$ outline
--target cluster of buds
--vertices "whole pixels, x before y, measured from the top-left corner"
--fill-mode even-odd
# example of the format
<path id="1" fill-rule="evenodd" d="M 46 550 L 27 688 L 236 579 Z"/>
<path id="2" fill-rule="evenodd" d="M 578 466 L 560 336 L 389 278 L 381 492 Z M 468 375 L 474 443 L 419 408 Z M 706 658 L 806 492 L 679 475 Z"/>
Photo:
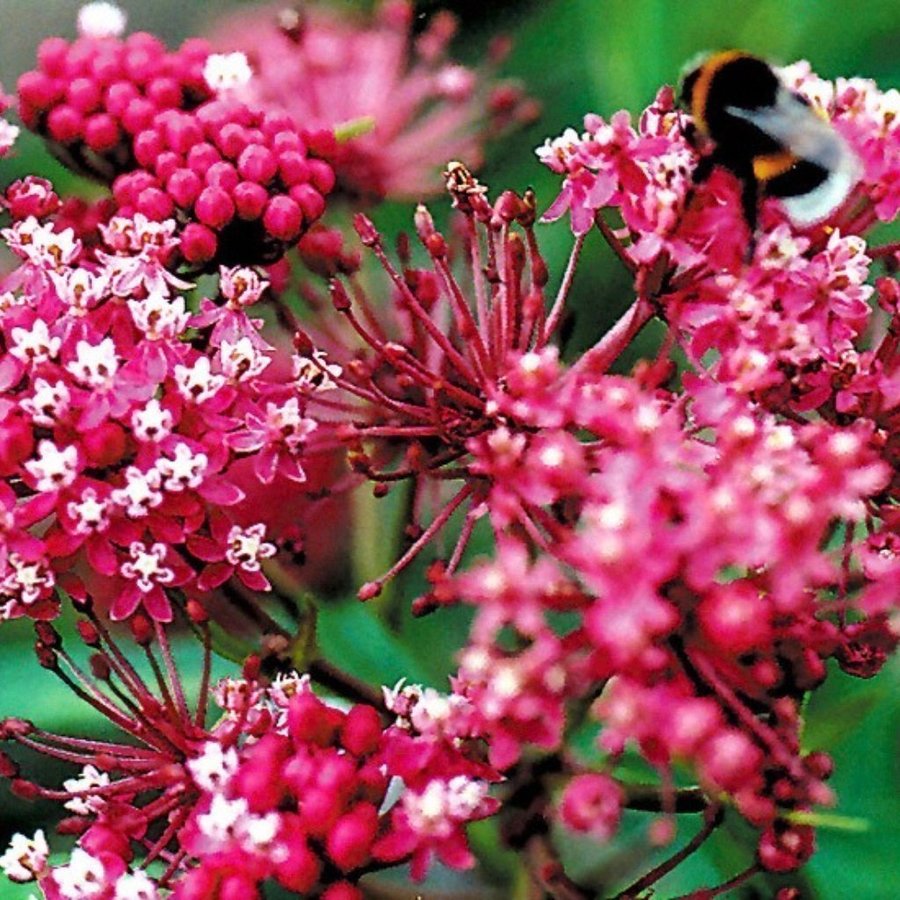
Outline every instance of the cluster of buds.
<path id="1" fill-rule="evenodd" d="M 325 197 L 335 185 L 333 168 L 320 156 L 332 154 L 335 146 L 331 132 L 302 135 L 287 116 L 257 112 L 238 100 L 222 99 L 208 102 L 194 111 L 170 110 L 160 114 L 134 140 L 135 167 L 113 181 L 113 195 L 123 215 L 141 213 L 156 221 L 175 215 L 186 223 L 181 232 L 180 252 L 188 263 L 201 267 L 214 259 L 227 264 L 272 262 L 278 259 L 325 210 Z"/>
<path id="2" fill-rule="evenodd" d="M 155 36 L 139 32 L 125 38 L 107 32 L 83 35 L 70 44 L 61 38 L 47 38 L 38 49 L 38 69 L 22 75 L 18 84 L 21 116 L 28 127 L 45 137 L 65 163 L 111 184 L 118 212 L 126 217 L 139 213 L 154 221 L 178 218 L 181 258 L 197 269 L 216 261 L 227 264 L 270 262 L 278 259 L 325 210 L 324 196 L 334 187 L 334 171 L 321 155 L 334 155 L 335 145 L 331 131 L 301 132 L 289 116 L 252 109 L 225 91 L 218 99 L 215 91 L 217 60 L 203 40 L 189 40 L 171 54 Z"/>
<path id="3" fill-rule="evenodd" d="M 242 88 L 242 97 L 266 110 L 285 112 L 306 127 L 347 132 L 334 159 L 339 191 L 352 197 L 419 200 L 440 190 L 439 167 L 448 158 L 462 158 L 474 167 L 480 163 L 486 141 L 535 118 L 538 107 L 514 81 L 495 81 L 492 74 L 510 47 L 508 40 L 497 40 L 490 48 L 488 70 L 478 71 L 447 59 L 447 47 L 456 30 L 456 19 L 448 12 L 437 13 L 422 33 L 413 38 L 414 8 L 410 0 L 381 0 L 371 21 L 357 21 L 316 5 L 239 12 L 217 25 L 209 40 L 215 48 L 246 53 L 254 74 Z"/>
<path id="4" fill-rule="evenodd" d="M 66 162 L 108 181 L 131 164 L 131 140 L 150 125 L 161 111 L 176 109 L 191 110 L 215 96 L 204 79 L 204 66 L 210 51 L 207 42 L 196 39 L 187 40 L 178 50 L 170 53 L 157 37 L 140 31 L 120 40 L 117 33 L 83 34 L 71 43 L 59 37 L 46 38 L 37 49 L 37 68 L 22 75 L 18 82 L 19 112 L 27 127 L 45 137 Z"/>
<path id="5" fill-rule="evenodd" d="M 308 676 L 281 675 L 268 685 L 260 679 L 258 661 L 248 661 L 241 677 L 223 680 L 209 692 L 223 712 L 215 726 L 205 728 L 210 638 L 201 614 L 193 619 L 206 638 L 205 675 L 197 708 L 189 708 L 164 629 L 139 616 L 132 621 L 132 636 L 168 675 L 156 694 L 137 674 L 89 604 L 80 604 L 84 615 L 77 628 L 81 640 L 91 651 L 89 673 L 73 659 L 56 630 L 42 622 L 37 628 L 37 654 L 42 666 L 83 689 L 83 698 L 138 744 L 73 739 L 47 732 L 22 719 L 7 719 L 0 723 L 0 738 L 53 758 L 82 764 L 82 771 L 55 790 L 26 779 L 9 757 L 1 753 L 2 774 L 19 796 L 60 800 L 71 813 L 59 829 L 80 839 L 67 864 L 51 867 L 42 831 L 30 841 L 19 834 L 0 862 L 8 876 L 18 882 L 37 880 L 48 899 L 93 898 L 258 898 L 267 882 L 312 898 L 359 900 L 363 895 L 356 883 L 365 873 L 407 861 L 421 879 L 434 853 L 450 867 L 467 868 L 474 864 L 463 826 L 494 813 L 498 803 L 487 795 L 497 773 L 478 760 L 474 742 L 456 741 L 464 715 L 455 728 L 425 728 L 419 707 L 452 709 L 447 698 L 412 688 L 386 693 L 398 718 L 387 726 L 376 707 L 359 703 L 346 710 L 327 704 L 311 691 Z M 164 873 L 151 878 L 145 867 L 159 859 L 168 863 Z M 93 886 L 89 895 L 76 892 L 87 882 Z"/>
<path id="6" fill-rule="evenodd" d="M 266 537 L 264 507 L 255 498 L 254 488 L 276 482 L 306 481 L 303 461 L 318 425 L 303 413 L 310 388 L 302 378 L 267 381 L 262 377 L 275 353 L 259 334 L 260 321 L 246 312 L 264 296 L 268 284 L 251 268 L 222 269 L 217 299 L 205 299 L 194 315 L 179 292 L 191 287 L 165 268 L 177 249 L 175 222 L 153 223 L 138 213 L 133 219 L 116 217 L 101 227 L 105 244 L 83 263 L 82 248 L 70 229 L 59 232 L 30 214 L 2 232 L 22 263 L 4 282 L 0 328 L 7 349 L 0 362 L 0 382 L 5 393 L 0 406 L 0 458 L 3 547 L 0 616 L 50 618 L 58 609 L 57 575 L 64 572 L 67 590 L 106 599 L 114 619 L 126 618 L 141 607 L 159 621 L 172 619 L 171 590 L 198 597 L 230 580 L 256 592 L 269 587 L 260 567 L 277 549 Z M 8 208 L 15 212 L 52 211 L 58 203 L 47 185 L 35 182 L 10 188 Z"/>

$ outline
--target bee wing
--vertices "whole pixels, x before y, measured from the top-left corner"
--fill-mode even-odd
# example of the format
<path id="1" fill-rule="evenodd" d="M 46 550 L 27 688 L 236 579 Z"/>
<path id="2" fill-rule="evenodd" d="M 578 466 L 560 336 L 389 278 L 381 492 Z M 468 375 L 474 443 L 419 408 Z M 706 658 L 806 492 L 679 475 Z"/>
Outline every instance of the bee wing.
<path id="1" fill-rule="evenodd" d="M 808 160 L 829 169 L 839 162 L 844 152 L 848 152 L 844 142 L 827 121 L 823 119 L 808 105 L 787 89 L 782 88 L 778 93 L 774 105 L 751 108 L 728 106 L 725 110 L 731 115 L 749 122 L 780 144 L 798 158 Z"/>
<path id="2" fill-rule="evenodd" d="M 861 176 L 862 168 L 856 156 L 839 134 L 809 106 L 786 88 L 781 88 L 773 105 L 751 109 L 730 106 L 725 109 L 729 114 L 749 122 L 780 144 L 795 157 L 819 165 L 827 174 L 821 184 L 803 194 L 782 198 L 782 204 L 791 220 L 800 227 L 820 222 L 843 203 Z"/>

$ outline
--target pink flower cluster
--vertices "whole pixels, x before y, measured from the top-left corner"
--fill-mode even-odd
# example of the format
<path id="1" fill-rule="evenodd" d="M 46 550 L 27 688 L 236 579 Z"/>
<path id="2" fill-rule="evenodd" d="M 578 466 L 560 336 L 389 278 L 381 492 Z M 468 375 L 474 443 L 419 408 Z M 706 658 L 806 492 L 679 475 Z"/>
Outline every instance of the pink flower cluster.
<path id="1" fill-rule="evenodd" d="M 686 137 L 691 118 L 675 107 L 673 89 L 665 86 L 641 116 L 636 130 L 625 110 L 615 114 L 609 122 L 594 114 L 586 115 L 582 134 L 570 127 L 558 138 L 548 139 L 536 153 L 544 164 L 563 177 L 562 191 L 543 217 L 550 221 L 569 213 L 573 232 L 578 236 L 590 230 L 600 210 L 615 207 L 622 215 L 627 255 L 637 263 L 649 264 L 665 253 L 666 259 L 688 270 L 703 266 L 708 272 L 739 269 L 747 241 L 746 228 L 740 225 L 735 179 L 720 171 L 684 209 L 698 155 Z M 861 161 L 863 174 L 855 190 L 832 221 L 811 230 L 810 239 L 821 244 L 835 228 L 846 234 L 858 233 L 878 221 L 892 221 L 900 210 L 900 193 L 897 188 L 900 171 L 900 96 L 896 90 L 881 92 L 872 80 L 840 79 L 833 84 L 815 76 L 807 63 L 798 63 L 781 71 L 786 84 L 828 117 Z M 776 200 L 767 201 L 763 222 L 767 231 L 785 219 Z"/>
<path id="2" fill-rule="evenodd" d="M 606 369 L 642 323 L 642 306 L 716 327 L 712 313 L 683 297 L 714 279 L 733 302 L 766 294 L 734 285 L 785 276 L 771 292 L 789 308 L 788 278 L 808 299 L 797 304 L 809 321 L 821 316 L 807 349 L 821 367 L 834 340 L 854 347 L 869 319 L 868 259 L 862 237 L 833 235 L 820 251 L 802 256 L 810 242 L 780 224 L 762 237 L 754 263 L 734 277 L 688 267 L 668 277 L 643 275 L 644 295 L 618 325 L 568 371 L 545 341 L 557 319 L 556 306 L 544 320 L 543 287 L 547 277 L 531 230 L 532 204 L 507 192 L 492 206 L 482 187 L 457 163 L 446 173 L 455 204 L 464 215 L 463 233 L 475 286 L 470 299 L 447 265 L 447 242 L 421 208 L 415 223 L 432 268 L 395 268 L 370 222 L 358 218 L 356 229 L 390 276 L 396 297 L 396 322 L 383 323 L 365 297 L 334 282 L 331 298 L 365 345 L 334 380 L 347 396 L 365 400 L 352 428 L 343 429 L 355 468 L 382 486 L 406 477 L 433 488 L 442 505 L 390 572 L 360 589 L 363 600 L 376 595 L 462 507 L 469 509 L 457 543 L 446 563 L 431 566 L 432 591 L 414 605 L 420 613 L 461 599 L 478 612 L 453 690 L 475 709 L 474 730 L 486 740 L 493 766 L 509 770 L 527 745 L 559 751 L 572 708 L 604 689 L 592 712 L 601 725 L 600 745 L 614 768 L 628 746 L 636 746 L 670 784 L 673 763 L 689 761 L 710 797 L 726 796 L 759 831 L 759 862 L 775 872 L 798 867 L 813 850 L 812 831 L 794 818 L 833 798 L 824 783 L 831 766 L 822 754 L 802 754 L 799 739 L 802 698 L 823 681 L 829 657 L 854 674 L 872 675 L 898 643 L 889 618 L 898 601 L 897 517 L 890 499 L 897 472 L 896 320 L 871 358 L 884 368 L 883 399 L 867 407 L 844 404 L 839 414 L 821 397 L 816 420 L 727 376 L 740 366 L 741 345 L 717 344 L 720 354 L 710 367 L 696 351 L 697 374 L 683 373 L 680 394 L 664 388 L 672 370 L 665 357 L 643 366 L 637 379 L 609 376 Z M 496 559 L 458 574 L 464 548 L 476 520 L 488 516 L 497 539 Z M 636 201 L 632 190 L 618 186 L 622 208 Z M 451 495 L 434 487 L 456 479 L 462 483 Z M 612 831 L 617 816 L 605 813 L 601 833 Z M 402 459 L 385 451 L 400 440 L 406 448 Z M 558 613 L 575 622 L 560 630 Z"/>
<path id="3" fill-rule="evenodd" d="M 256 899 L 265 883 L 274 883 L 304 896 L 361 900 L 356 883 L 364 873 L 410 860 L 415 877 L 422 878 L 434 853 L 447 865 L 463 869 L 475 864 L 463 831 L 465 824 L 492 814 L 498 805 L 486 792 L 496 773 L 460 742 L 459 723 L 448 719 L 452 700 L 414 687 L 385 693 L 398 719 L 386 728 L 375 707 L 359 703 L 344 711 L 314 696 L 307 676 L 279 676 L 266 687 L 259 677 L 258 661 L 245 664 L 243 677 L 223 680 L 211 691 L 223 713 L 215 727 L 204 728 L 206 694 L 195 711 L 188 707 L 164 630 L 157 625 L 155 639 L 146 619 L 133 622 L 133 635 L 150 653 L 154 646 L 169 676 L 157 696 L 132 667 L 89 606 L 79 625 L 80 638 L 93 652 L 89 676 L 73 661 L 58 634 L 47 624 L 40 625 L 37 652 L 43 666 L 81 684 L 90 703 L 138 744 L 75 740 L 45 732 L 21 719 L 0 723 L 0 737 L 53 757 L 83 764 L 82 772 L 55 791 L 24 779 L 8 757 L 0 755 L 3 772 L 19 795 L 61 800 L 72 814 L 60 828 L 81 837 L 67 864 L 49 867 L 44 837 L 19 842 L 0 861 L 15 881 L 38 880 L 47 900 L 65 900 L 85 896 L 103 900 L 132 896 L 194 900 L 211 897 Z M 143 868 L 157 859 L 166 862 L 165 873 L 151 878 Z M 77 893 L 84 884 L 92 885 L 89 894 Z"/>
<path id="4" fill-rule="evenodd" d="M 198 597 L 233 577 L 251 591 L 269 588 L 260 565 L 277 550 L 266 538 L 265 512 L 253 500 L 253 478 L 248 493 L 236 486 L 246 468 L 264 485 L 279 479 L 304 481 L 303 460 L 318 424 L 304 414 L 309 388 L 301 371 L 297 378 L 268 382 L 261 379 L 275 352 L 259 335 L 260 320 L 249 318 L 247 310 L 264 296 L 268 284 L 249 268 L 222 269 L 217 299 L 203 299 L 199 313 L 192 313 L 181 291 L 191 287 L 165 267 L 178 248 L 174 221 L 155 223 L 136 213 L 134 218 L 115 217 L 101 227 L 106 246 L 89 262 L 70 229 L 59 232 L 30 214 L 2 232 L 22 264 L 5 279 L 0 297 L 0 328 L 6 349 L 0 358 L 0 456 L 3 547 L 0 562 L 1 617 L 54 617 L 58 607 L 57 583 L 74 593 L 106 598 L 113 619 L 125 619 L 141 607 L 159 622 L 172 619 L 171 590 Z M 57 203 L 45 182 L 12 186 L 8 206 L 13 213 L 51 211 Z"/>
<path id="5" fill-rule="evenodd" d="M 348 139 L 338 146 L 334 160 L 339 190 L 352 196 L 418 200 L 439 190 L 439 166 L 449 158 L 462 158 L 475 167 L 481 162 L 484 141 L 535 117 L 538 108 L 514 82 L 491 83 L 490 72 L 474 70 L 446 59 L 447 46 L 457 27 L 452 14 L 440 11 L 418 37 L 413 38 L 414 9 L 409 0 L 381 0 L 372 21 L 359 21 L 313 5 L 284 10 L 274 7 L 234 15 L 217 26 L 209 41 L 218 48 L 246 53 L 254 75 L 242 89 L 244 99 L 267 110 L 286 112 L 307 128 L 347 130 Z M 491 48 L 491 68 L 499 63 L 509 43 L 500 40 Z"/>
<path id="6" fill-rule="evenodd" d="M 331 131 L 302 132 L 286 114 L 265 114 L 224 93 L 218 100 L 209 84 L 211 55 L 205 41 L 191 40 L 170 54 L 157 38 L 140 32 L 123 40 L 111 35 L 81 37 L 71 44 L 60 38 L 47 38 L 38 49 L 38 68 L 19 78 L 20 113 L 28 126 L 49 139 L 66 163 L 110 183 L 119 215 L 141 214 L 156 222 L 175 217 L 181 222 L 179 252 L 186 262 L 199 269 L 215 260 L 225 264 L 271 262 L 279 258 L 325 210 L 324 196 L 334 187 L 334 171 L 322 156 L 335 153 Z"/>
<path id="7" fill-rule="evenodd" d="M 825 604 L 816 593 L 847 582 L 837 559 L 821 549 L 834 521 L 860 522 L 867 513 L 863 501 L 884 487 L 890 474 L 859 430 L 812 424 L 796 430 L 753 408 L 725 388 L 698 382 L 688 405 L 645 392 L 626 379 L 589 377 L 572 390 L 562 375 L 555 396 L 569 398 L 569 429 L 473 442 L 476 464 L 493 475 L 488 503 L 501 533 L 528 535 L 538 547 L 529 550 L 520 539 L 504 538 L 497 559 L 436 584 L 438 600 L 462 599 L 478 607 L 470 645 L 463 653 L 454 689 L 474 704 L 495 765 L 507 768 L 525 745 L 560 747 L 567 703 L 606 687 L 593 711 L 603 727 L 600 739 L 612 766 L 632 740 L 647 760 L 664 771 L 676 760 L 690 760 L 711 793 L 728 792 L 742 813 L 758 827 L 777 830 L 785 812 L 829 801 L 823 757 L 799 755 L 799 699 L 825 679 L 825 660 L 853 642 L 856 629 L 838 626 L 849 607 L 845 598 Z M 876 577 L 858 600 L 864 607 L 872 590 L 872 629 L 894 647 L 880 598 L 885 590 L 896 592 L 896 565 L 884 581 Z M 552 623 L 554 613 L 577 612 L 577 624 L 561 633 Z M 572 441 L 570 427 L 589 432 L 590 451 Z M 501 635 L 512 630 L 522 649 L 501 650 Z M 544 393 L 537 392 L 535 417 L 544 415 Z M 843 550 L 865 555 L 865 540 Z M 537 496 L 548 510 L 539 518 L 533 505 Z M 551 519 L 549 509 L 568 510 Z"/>
<path id="8" fill-rule="evenodd" d="M 900 104 L 863 79 L 823 83 L 801 63 L 781 75 L 829 117 L 861 161 L 861 182 L 832 219 L 800 233 L 774 200 L 763 201 L 759 233 L 748 236 L 730 173 L 692 183 L 699 157 L 668 87 L 639 118 L 586 116 L 583 134 L 570 129 L 537 152 L 563 184 L 545 219 L 570 215 L 575 243 L 555 293 L 539 243 L 533 192 L 489 194 L 459 161 L 443 172 L 458 220 L 448 237 L 422 206 L 393 258 L 371 219 L 355 215 L 356 236 L 382 268 L 384 290 L 360 274 L 359 253 L 319 219 L 333 187 L 356 201 L 430 191 L 436 149 L 477 158 L 488 118 L 520 119 L 528 106 L 515 88 L 485 89 L 470 69 L 445 62 L 453 19 L 438 15 L 412 46 L 410 4 L 385 1 L 370 26 L 351 25 L 321 10 L 282 16 L 277 24 L 215 38 L 249 55 L 216 56 L 200 41 L 170 53 L 149 34 L 118 38 L 122 23 L 102 3 L 85 10 L 78 40 L 47 39 L 18 87 L 22 116 L 71 166 L 102 176 L 113 195 L 95 204 L 60 199 L 46 180 L 28 176 L 4 190 L 2 237 L 18 261 L 0 287 L 0 619 L 35 619 L 37 660 L 126 735 L 124 741 L 58 736 L 22 719 L 3 719 L 0 739 L 83 768 L 58 789 L 25 778 L 12 758 L 0 752 L 0 773 L 21 797 L 59 800 L 71 814 L 59 827 L 79 841 L 67 863 L 50 867 L 45 836 L 17 837 L 0 864 L 14 881 L 37 880 L 49 900 L 124 900 L 259 898 L 268 885 L 325 900 L 360 900 L 362 876 L 404 862 L 422 879 L 434 857 L 454 869 L 474 865 L 465 826 L 499 812 L 504 838 L 528 858 L 536 884 L 565 883 L 558 896 L 587 897 L 552 856 L 548 821 L 609 841 L 628 807 L 655 810 L 651 841 L 672 841 L 675 811 L 703 812 L 706 837 L 728 806 L 757 830 L 755 862 L 740 876 L 796 870 L 814 852 L 816 808 L 833 802 L 830 758 L 802 744 L 803 702 L 825 680 L 830 660 L 851 676 L 874 677 L 897 647 L 900 591 L 900 299 L 897 245 L 871 246 L 864 232 L 900 212 Z M 314 605 L 280 563 L 312 501 L 368 479 L 381 499 L 398 483 L 411 482 L 405 546 L 390 570 L 358 588 L 360 599 L 373 599 L 444 531 L 458 526 L 446 556 L 431 563 L 417 615 L 462 602 L 475 610 L 448 695 L 402 683 L 380 696 L 318 654 Z M 589 231 L 596 227 L 634 279 L 636 301 L 608 333 L 568 366 L 553 342 Z M 230 599 L 266 636 L 241 673 L 210 690 L 211 616 Z M 167 629 L 180 611 L 202 644 L 199 701 L 189 705 Z M 327 294 L 303 283 L 304 313 L 293 306 L 285 264 L 260 273 L 295 244 L 310 270 L 330 280 Z M 620 354 L 654 316 L 666 329 L 657 354 L 626 375 L 610 374 Z M 106 622 L 113 619 L 149 661 L 150 680 L 140 674 Z M 271 579 L 296 633 L 279 624 L 259 597 Z M 195 273 L 220 267 L 214 296 L 197 297 L 183 265 Z M 77 639 L 64 639 L 51 623 L 67 600 L 78 614 Z M 471 563 L 466 554 L 477 527 L 493 532 L 492 555 Z M 658 772 L 658 785 L 635 785 L 628 776 L 633 752 Z M 353 702 L 339 707 L 313 693 L 312 677 Z M 572 753 L 573 732 L 596 734 L 591 754 Z M 675 788 L 685 770 L 695 774 L 697 788 Z M 268 675 L 300 664 L 311 676 Z M 622 897 L 654 885 L 653 871 Z M 88 664 L 69 649 L 80 639 Z M 12 139 L 0 125 L 0 154 Z M 210 696 L 222 712 L 210 725 Z"/>
<path id="9" fill-rule="evenodd" d="M 169 52 L 158 38 L 139 31 L 123 40 L 112 34 L 85 34 L 70 43 L 59 37 L 46 38 L 38 48 L 37 68 L 20 76 L 18 83 L 19 111 L 26 126 L 49 139 L 66 161 L 109 180 L 123 168 L 122 154 L 127 158 L 132 138 L 152 125 L 159 112 L 175 109 L 191 110 L 214 96 L 202 73 L 209 51 L 208 43 L 197 39 L 187 40 L 177 51 Z"/>

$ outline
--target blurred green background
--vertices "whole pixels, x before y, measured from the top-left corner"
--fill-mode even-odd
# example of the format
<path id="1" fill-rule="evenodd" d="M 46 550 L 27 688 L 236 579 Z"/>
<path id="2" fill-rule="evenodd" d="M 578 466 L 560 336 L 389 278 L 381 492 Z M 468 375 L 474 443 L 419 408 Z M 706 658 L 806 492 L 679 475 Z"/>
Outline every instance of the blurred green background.
<path id="1" fill-rule="evenodd" d="M 422 14 L 446 7 L 458 13 L 463 23 L 452 52 L 464 62 L 477 64 L 490 37 L 501 31 L 513 36 L 516 45 L 503 73 L 520 78 L 544 106 L 540 122 L 490 148 L 482 180 L 494 189 L 535 187 L 542 209 L 551 203 L 559 180 L 536 162 L 534 148 L 569 125 L 580 128 L 584 112 L 609 113 L 623 107 L 638 113 L 652 98 L 660 84 L 674 81 L 684 63 L 699 51 L 730 46 L 745 48 L 783 63 L 806 57 L 823 77 L 859 75 L 875 78 L 883 88 L 900 86 L 900 6 L 896 0 L 849 3 L 844 0 L 767 0 L 742 4 L 727 0 L 570 0 L 439 3 L 419 2 Z M 810 705 L 806 745 L 829 750 L 838 766 L 832 783 L 840 797 L 836 813 L 859 820 L 857 828 L 820 828 L 819 852 L 801 876 L 779 882 L 799 885 L 803 898 L 881 900 L 900 897 L 900 753 L 899 667 L 896 663 L 871 682 L 853 681 L 835 670 Z M 442 687 L 466 628 L 465 611 L 451 611 L 418 622 L 405 618 L 390 629 L 369 609 L 350 602 L 331 607 L 323 623 L 323 643 L 346 667 L 362 677 L 390 684 L 403 675 Z M 33 662 L 28 624 L 15 622 L 0 629 L 0 715 L 34 716 L 48 730 L 99 734 L 99 724 Z M 0 82 L 11 91 L 19 74 L 32 66 L 35 45 L 47 34 L 72 36 L 79 3 L 68 0 L 0 0 Z M 629 282 L 598 238 L 590 237 L 573 289 L 574 326 L 568 353 L 590 344 L 631 301 Z M 659 885 L 656 898 L 672 897 L 722 880 L 749 864 L 752 844 L 746 832 L 724 828 L 703 850 Z M 227 11 L 248 4 L 175 0 L 123 0 L 131 30 L 150 29 L 172 44 L 199 32 Z M 0 185 L 26 172 L 50 175 L 63 190 L 80 187 L 56 166 L 37 140 L 25 136 L 14 159 L 0 162 Z M 0 846 L 14 830 L 33 831 L 49 808 L 18 802 L 0 785 Z M 499 884 L 492 896 L 512 896 L 507 858 L 497 851 L 490 827 L 476 835 L 486 863 L 483 876 Z M 539 236 L 552 273 L 561 274 L 571 241 L 566 225 L 545 226 Z M 567 839 L 563 841 L 579 872 L 588 873 L 603 862 L 606 853 Z M 390 203 L 376 212 L 377 222 L 389 231 L 409 225 L 411 208 Z M 730 896 L 747 899 L 773 897 L 776 881 L 760 878 Z M 422 581 L 419 568 L 398 585 L 399 594 L 414 597 Z M 453 897 L 488 897 L 487 889 L 466 881 Z M 627 823 L 626 841 L 639 842 L 647 819 Z M 31 891 L 0 883 L 0 899 L 27 897 Z M 55 784 L 65 775 L 43 767 L 43 780 Z M 679 841 L 693 831 L 686 818 Z M 442 199 L 430 202 L 440 219 Z M 394 896 L 412 897 L 408 888 Z"/>

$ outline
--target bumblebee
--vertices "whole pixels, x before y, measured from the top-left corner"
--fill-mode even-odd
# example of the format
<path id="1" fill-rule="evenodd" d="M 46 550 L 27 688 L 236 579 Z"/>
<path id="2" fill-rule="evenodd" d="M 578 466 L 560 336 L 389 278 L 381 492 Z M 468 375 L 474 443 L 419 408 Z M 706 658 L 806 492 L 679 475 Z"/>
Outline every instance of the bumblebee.
<path id="1" fill-rule="evenodd" d="M 856 156 L 828 122 L 813 109 L 807 100 L 787 87 L 765 60 L 742 51 L 715 52 L 688 70 L 682 81 L 681 101 L 693 118 L 694 132 L 713 148 L 701 161 L 694 173 L 695 185 L 705 181 L 717 165 L 731 171 L 742 183 L 742 208 L 752 236 L 756 230 L 759 198 L 764 195 L 780 198 L 790 220 L 799 227 L 810 226 L 826 218 L 843 204 L 860 176 L 861 168 Z"/>

